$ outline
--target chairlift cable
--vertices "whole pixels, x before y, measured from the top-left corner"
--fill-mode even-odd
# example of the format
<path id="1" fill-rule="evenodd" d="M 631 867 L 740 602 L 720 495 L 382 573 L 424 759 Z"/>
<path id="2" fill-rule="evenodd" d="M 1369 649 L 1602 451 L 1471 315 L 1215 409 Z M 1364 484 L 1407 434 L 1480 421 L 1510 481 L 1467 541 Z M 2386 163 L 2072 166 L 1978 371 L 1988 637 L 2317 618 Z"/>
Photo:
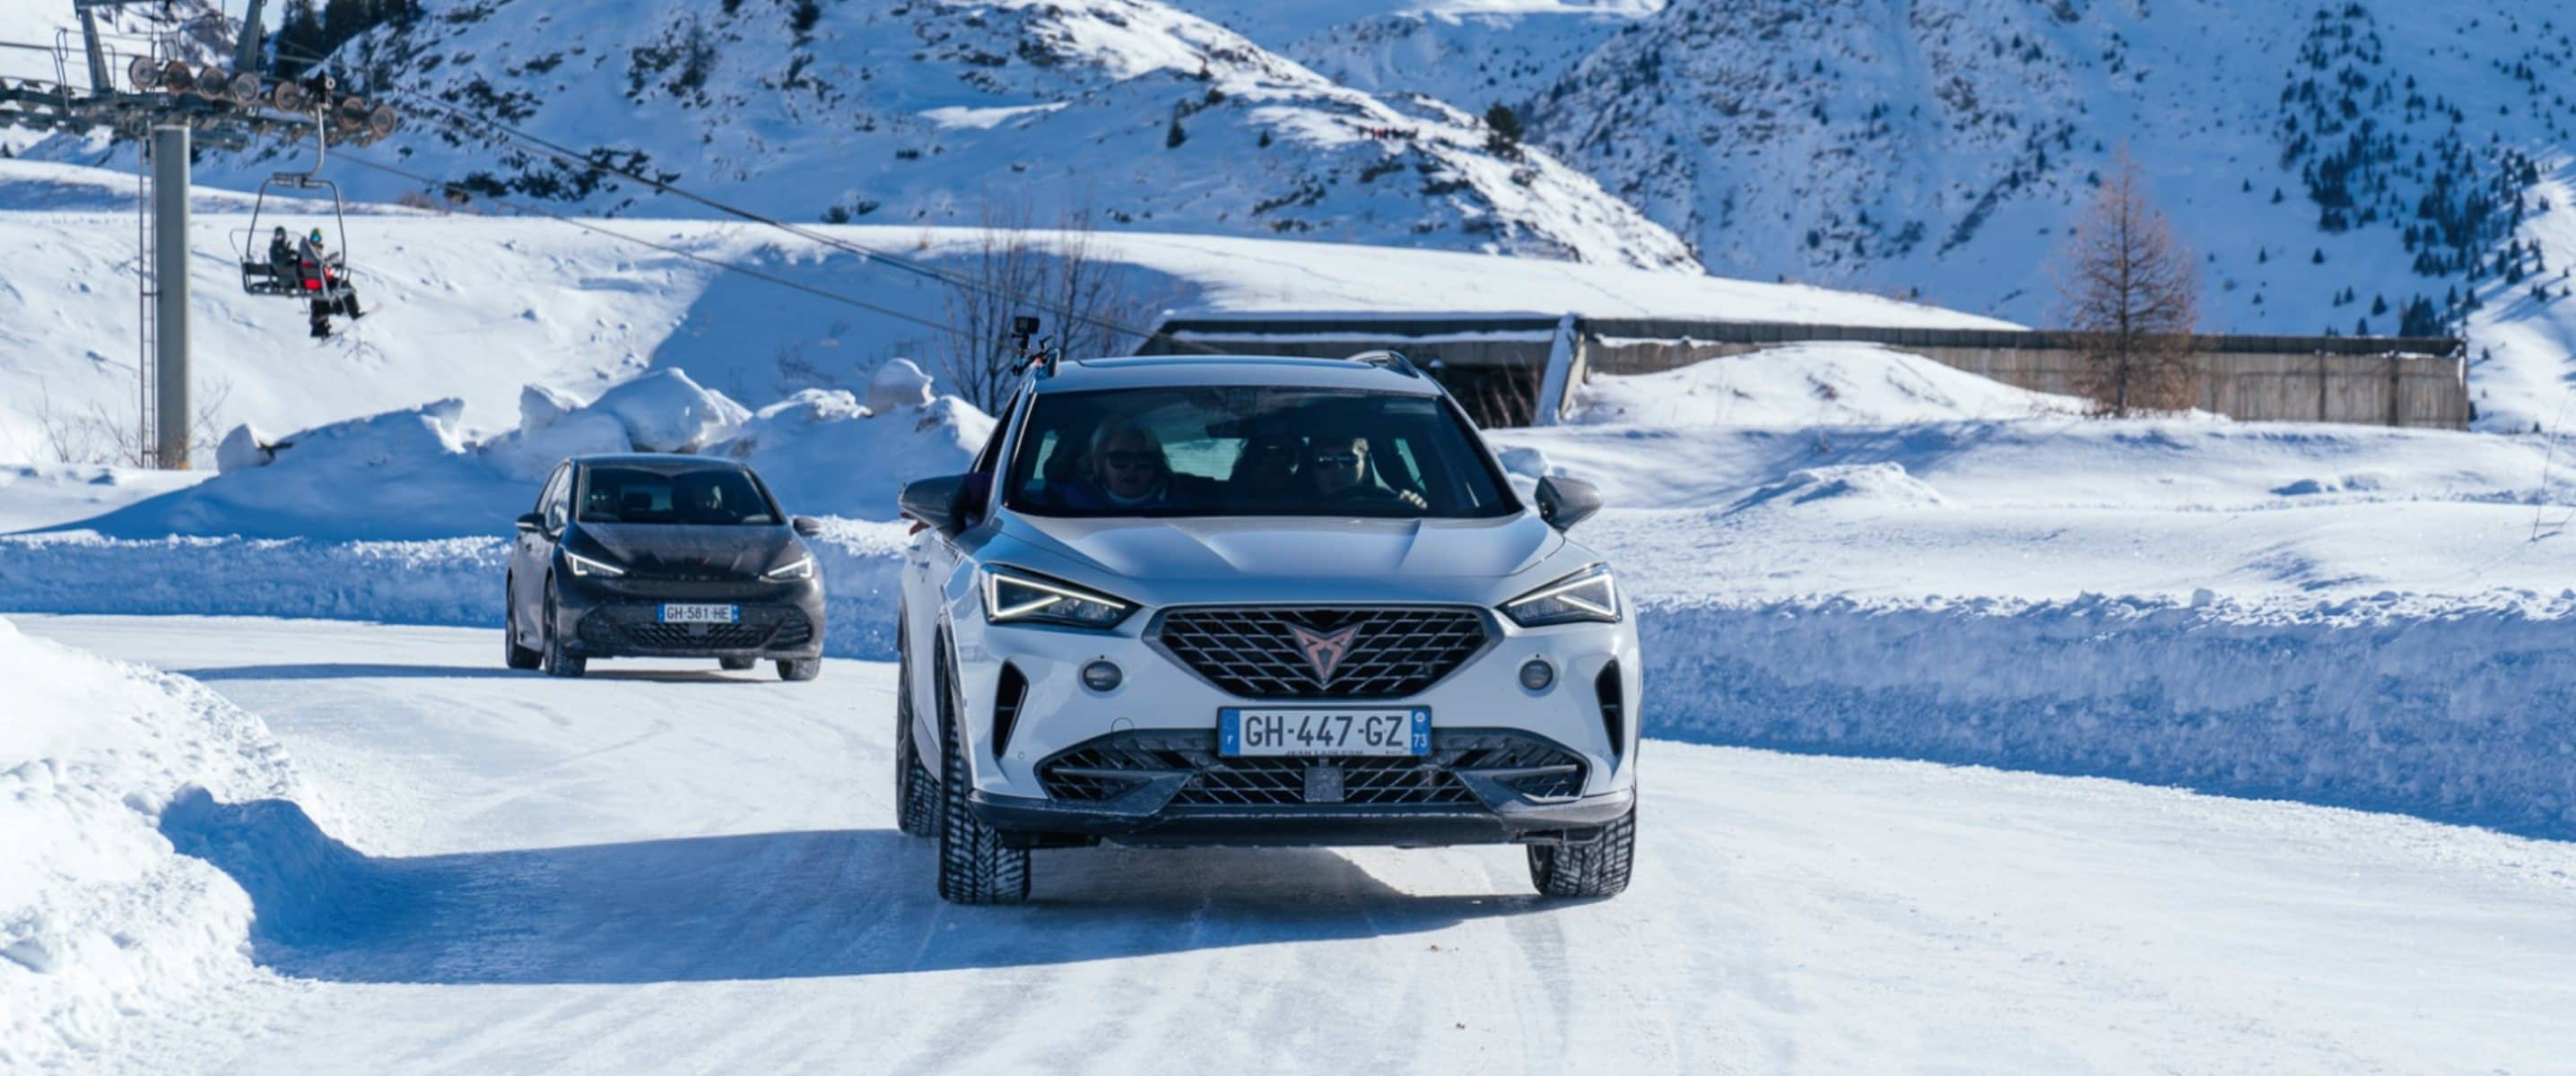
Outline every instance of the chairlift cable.
<path id="1" fill-rule="evenodd" d="M 456 194 L 473 196 L 514 211 L 542 217 L 612 239 L 661 251 L 723 270 L 730 271 L 961 338 L 967 334 L 945 324 L 780 276 L 678 247 L 609 229 L 585 221 L 508 199 L 477 194 L 456 183 L 371 160 L 343 150 L 338 160 L 403 178 Z"/>

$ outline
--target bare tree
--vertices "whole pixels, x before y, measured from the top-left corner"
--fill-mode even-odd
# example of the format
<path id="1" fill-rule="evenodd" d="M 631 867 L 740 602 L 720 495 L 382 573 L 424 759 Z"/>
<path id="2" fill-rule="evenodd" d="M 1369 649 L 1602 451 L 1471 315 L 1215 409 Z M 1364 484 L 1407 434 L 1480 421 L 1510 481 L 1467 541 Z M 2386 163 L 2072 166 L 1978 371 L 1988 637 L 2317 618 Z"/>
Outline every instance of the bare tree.
<path id="1" fill-rule="evenodd" d="M 39 382 L 40 397 L 35 417 L 44 453 L 56 463 L 140 467 L 149 465 L 154 433 L 141 428 L 133 412 L 115 413 L 103 404 L 94 404 L 85 412 L 56 409 L 48 388 Z M 213 455 L 224 429 L 222 411 L 230 393 L 229 381 L 216 381 L 205 387 L 194 410 L 190 433 L 190 457 Z"/>
<path id="2" fill-rule="evenodd" d="M 2138 165 L 2123 152 L 2102 184 L 2093 206 L 2075 226 L 2060 256 L 2059 279 L 2065 325 L 2074 333 L 2082 364 L 2077 387 L 2103 414 L 2125 416 L 2139 412 L 2182 410 L 2197 401 L 2196 373 L 2193 362 L 2200 279 L 2190 253 L 2174 238 L 2166 218 L 2150 202 Z"/>
<path id="3" fill-rule="evenodd" d="M 948 331 L 940 345 L 941 369 L 954 392 L 989 412 L 1000 409 L 1015 385 L 1012 370 L 1019 356 L 1009 335 L 1014 316 L 1037 315 L 1068 357 L 1120 355 L 1135 346 L 1147 304 L 1128 287 L 1119 265 L 1103 256 L 1096 246 L 1097 233 L 1087 212 L 1069 212 L 1053 232 L 1033 232 L 1028 209 L 987 206 L 981 236 L 944 297 Z"/>

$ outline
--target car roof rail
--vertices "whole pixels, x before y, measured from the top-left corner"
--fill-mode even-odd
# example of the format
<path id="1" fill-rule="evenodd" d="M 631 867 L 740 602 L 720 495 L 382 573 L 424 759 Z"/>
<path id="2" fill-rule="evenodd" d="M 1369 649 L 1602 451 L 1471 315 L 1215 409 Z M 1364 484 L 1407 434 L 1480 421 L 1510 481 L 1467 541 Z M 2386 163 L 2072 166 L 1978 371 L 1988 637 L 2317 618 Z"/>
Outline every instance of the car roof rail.
<path id="1" fill-rule="evenodd" d="M 1346 356 L 1346 361 L 1359 362 L 1392 370 L 1414 377 L 1424 377 L 1422 373 L 1403 353 L 1389 349 L 1373 349 Z"/>

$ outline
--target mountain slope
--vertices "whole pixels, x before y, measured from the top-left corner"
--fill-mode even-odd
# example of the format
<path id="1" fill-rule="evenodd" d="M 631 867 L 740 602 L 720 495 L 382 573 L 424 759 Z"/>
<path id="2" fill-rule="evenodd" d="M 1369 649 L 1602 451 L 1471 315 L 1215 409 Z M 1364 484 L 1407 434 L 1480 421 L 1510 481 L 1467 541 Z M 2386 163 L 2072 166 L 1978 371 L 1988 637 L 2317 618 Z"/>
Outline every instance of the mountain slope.
<path id="1" fill-rule="evenodd" d="M 1487 151 L 1479 124 L 1442 107 L 1399 108 L 1321 77 L 1219 26 L 1148 0 L 817 5 L 807 0 L 482 0 L 438 5 L 414 27 L 384 29 L 347 47 L 339 58 L 411 111 L 411 126 L 371 154 L 490 193 L 532 196 L 599 212 L 704 215 L 707 209 L 496 141 L 490 129 L 441 123 L 422 97 L 497 118 L 585 155 L 796 220 L 970 225 L 1024 213 L 1042 223 L 1085 210 L 1107 227 L 1363 241 L 1523 254 L 1645 267 L 1696 269 L 1680 240 L 1541 152 L 1511 160 Z M 386 198 L 408 184 L 377 176 L 356 188 Z M 236 180 L 270 167 L 256 159 L 232 164 Z"/>
<path id="2" fill-rule="evenodd" d="M 1899 6 L 1840 0 L 1785 5 L 1754 0 L 1679 0 L 1596 48 L 1533 104 L 1532 136 L 1689 239 L 1713 272 L 1912 291 L 1948 305 L 2034 322 L 2049 321 L 2057 300 L 2048 265 L 2099 176 L 2123 148 L 2140 161 L 2186 242 L 2204 255 L 2205 325 L 2260 333 L 2484 331 L 2517 302 L 2521 338 L 2563 337 L 2572 323 L 2564 228 L 2537 223 L 2566 207 L 2537 188 L 2566 171 L 2576 106 L 2564 89 L 2576 74 L 2576 19 L 2539 0 L 2460 7 L 2184 0 L 2156 5 L 2058 0 L 1930 0 Z M 2531 348 L 2492 361 L 2542 367 L 2474 375 L 2517 390 L 2481 403 L 2490 425 L 2527 427 L 2534 395 L 2562 391 L 2567 359 Z"/>

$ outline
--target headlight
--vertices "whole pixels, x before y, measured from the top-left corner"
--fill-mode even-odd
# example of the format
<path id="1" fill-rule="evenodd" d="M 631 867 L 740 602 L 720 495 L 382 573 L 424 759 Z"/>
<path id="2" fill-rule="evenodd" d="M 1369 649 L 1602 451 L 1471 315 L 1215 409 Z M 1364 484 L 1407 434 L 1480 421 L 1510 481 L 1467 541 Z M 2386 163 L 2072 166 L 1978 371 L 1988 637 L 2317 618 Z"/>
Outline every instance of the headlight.
<path id="1" fill-rule="evenodd" d="M 783 566 L 771 569 L 763 573 L 763 579 L 777 582 L 805 580 L 814 577 L 814 560 L 809 554 Z"/>
<path id="2" fill-rule="evenodd" d="M 1014 569 L 987 569 L 983 576 L 983 595 L 988 621 L 995 623 L 1045 623 L 1102 630 L 1116 625 L 1134 611 L 1135 606 L 1120 599 L 1074 587 L 1070 584 Z"/>
<path id="3" fill-rule="evenodd" d="M 1503 604 L 1503 611 L 1524 628 L 1578 622 L 1616 622 L 1619 618 L 1617 597 L 1612 573 L 1606 565 L 1594 565 Z"/>
<path id="4" fill-rule="evenodd" d="M 616 577 L 626 574 L 626 570 L 617 565 L 571 552 L 566 550 L 563 555 L 573 574 L 582 577 Z"/>

